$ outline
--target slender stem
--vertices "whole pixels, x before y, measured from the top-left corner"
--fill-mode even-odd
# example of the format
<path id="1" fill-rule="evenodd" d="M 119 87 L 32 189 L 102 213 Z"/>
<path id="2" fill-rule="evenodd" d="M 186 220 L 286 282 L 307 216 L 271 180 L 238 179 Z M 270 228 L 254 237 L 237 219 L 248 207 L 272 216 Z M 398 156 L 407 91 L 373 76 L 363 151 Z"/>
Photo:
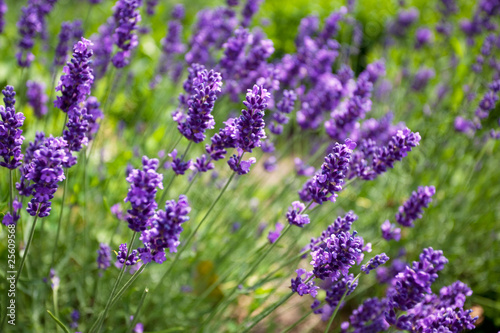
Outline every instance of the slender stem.
<path id="1" fill-rule="evenodd" d="M 122 267 L 113 287 L 110 295 L 107 301 L 103 314 L 102 319 L 99 324 L 97 328 L 96 332 L 100 332 L 105 320 L 111 304 L 111 301 L 119 284 L 120 283 L 124 273 L 126 267 L 126 263 L 123 263 Z M 130 241 L 128 249 L 126 258 L 128 258 L 131 252 L 137 233 L 138 232 L 134 231 L 132 238 Z M 99 321 L 99 317 L 98 320 L 96 321 Z"/>
<path id="2" fill-rule="evenodd" d="M 215 316 L 219 311 L 223 311 L 229 304 L 232 299 L 231 298 L 236 292 L 238 290 L 238 286 L 242 284 L 253 272 L 257 266 L 261 263 L 272 250 L 278 242 L 290 229 L 290 224 L 288 224 L 278 239 L 273 243 L 269 247 L 265 253 L 255 262 L 242 279 L 239 280 L 239 281 L 226 298 L 226 302 L 223 303 L 220 307 L 216 307 L 211 313 L 210 315 L 204 323 L 205 324 L 209 323 Z"/>
<path id="3" fill-rule="evenodd" d="M 111 301 L 111 306 L 113 306 L 120 298 L 128 288 L 129 288 L 142 272 L 148 264 L 146 264 L 141 266 L 123 286 L 116 294 Z M 89 331 L 89 332 L 93 332 L 93 331 L 96 326 L 101 320 L 103 316 L 104 311 L 101 311 L 98 316 L 98 318 L 91 327 Z"/>
<path id="4" fill-rule="evenodd" d="M 63 194 L 61 203 L 61 207 L 59 217 L 57 228 L 56 236 L 52 253 L 52 257 L 51 264 L 49 267 L 49 271 L 51 267 L 52 269 L 55 262 L 55 258 L 59 239 L 62 220 L 63 214 L 64 213 L 65 199 L 67 190 L 67 186 L 69 178 L 69 169 L 66 169 L 67 173 L 66 178 L 64 182 Z M 58 315 L 56 312 L 56 316 Z"/>
<path id="5" fill-rule="evenodd" d="M 58 299 L 58 287 L 54 287 L 53 290 L 53 304 L 56 318 L 57 317 L 59 317 Z"/>
<path id="6" fill-rule="evenodd" d="M 248 332 L 256 325 L 270 314 L 277 308 L 287 301 L 294 293 L 295 292 L 290 292 L 289 294 L 285 295 L 282 299 L 275 303 L 270 306 L 255 318 L 255 320 L 243 331 L 241 332 L 245 333 Z"/>
<path id="7" fill-rule="evenodd" d="M 281 333 L 285 333 L 289 332 L 297 326 L 306 319 L 309 315 L 313 313 L 313 311 L 309 311 L 305 314 L 297 321 L 289 327 L 282 331 Z"/>
<path id="8" fill-rule="evenodd" d="M 32 242 L 35 230 L 36 223 L 38 218 L 38 214 L 40 209 L 40 207 L 39 207 L 35 216 L 34 220 L 26 246 L 19 268 L 16 275 L 15 284 L 13 285 L 17 286 L 18 281 L 22 272 L 27 255 Z"/>
<path id="9" fill-rule="evenodd" d="M 169 274 L 175 264 L 178 260 L 183 251 L 188 247 L 188 245 L 206 219 L 222 196 L 235 176 L 234 171 L 231 176 L 226 183 L 224 187 L 210 207 L 207 212 L 202 219 L 198 224 L 193 232 L 190 234 L 185 243 L 179 250 L 176 254 L 173 260 L 166 271 L 153 291 L 156 291 L 158 287 L 159 287 Z"/>
<path id="10" fill-rule="evenodd" d="M 332 315 L 325 330 L 325 333 L 328 333 L 333 322 L 333 321 L 337 314 L 349 290 L 349 289 L 356 280 L 360 278 L 361 273 L 359 273 L 352 282 L 348 285 L 346 285 L 346 290 L 343 295 L 335 309 L 335 310 Z"/>
<path id="11" fill-rule="evenodd" d="M 174 150 L 175 149 L 182 138 L 184 136 L 180 135 L 179 136 L 178 138 L 172 147 L 173 148 L 169 149 L 170 152 Z M 163 160 L 160 162 L 159 169 L 163 168 L 163 166 L 167 160 L 168 159 L 168 155 L 166 156 L 165 156 Z"/>
<path id="12" fill-rule="evenodd" d="M 63 124 L 63 126 L 61 131 L 61 135 L 62 137 L 65 128 L 68 121 L 68 114 L 69 113 L 65 112 L 65 118 Z"/>
<path id="13" fill-rule="evenodd" d="M 133 319 L 129 327 L 128 332 L 133 332 L 133 329 L 137 322 L 140 311 L 144 302 L 144 300 L 147 295 L 149 291 L 149 289 L 147 288 L 145 288 L 139 303 L 136 311 L 133 317 Z"/>
<path id="14" fill-rule="evenodd" d="M 195 181 L 197 177 L 200 172 L 196 172 L 190 182 L 188 186 L 184 192 L 183 192 L 186 196 L 187 194 Z"/>
<path id="15" fill-rule="evenodd" d="M 11 168 L 9 171 L 9 183 L 10 201 L 10 213 L 12 218 L 14 218 L 13 201 L 13 191 L 14 193 L 13 186 L 13 171 Z"/>
<path id="16" fill-rule="evenodd" d="M 171 186 L 173 182 L 176 177 L 176 174 L 174 174 L 171 179 L 169 183 L 165 189 L 164 190 L 161 197 L 160 202 L 164 202 L 168 193 L 169 189 Z M 193 142 L 191 141 L 189 141 L 189 143 L 186 149 L 182 155 L 181 158 L 181 162 L 183 162 Z"/>

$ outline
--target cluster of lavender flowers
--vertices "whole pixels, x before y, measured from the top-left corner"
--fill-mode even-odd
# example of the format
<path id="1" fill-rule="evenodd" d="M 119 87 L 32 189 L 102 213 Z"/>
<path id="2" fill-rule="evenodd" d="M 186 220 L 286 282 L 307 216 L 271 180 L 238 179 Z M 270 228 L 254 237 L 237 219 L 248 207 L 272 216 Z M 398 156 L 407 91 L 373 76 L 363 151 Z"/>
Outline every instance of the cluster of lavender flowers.
<path id="1" fill-rule="evenodd" d="M 147 263 L 153 260 L 160 264 L 166 260 L 165 251 L 168 248 L 171 253 L 177 252 L 177 248 L 180 244 L 179 237 L 183 229 L 182 224 L 190 219 L 188 216 L 190 209 L 186 195 L 181 195 L 178 201 L 170 200 L 165 203 L 165 210 L 158 210 L 150 225 L 151 228 L 142 232 L 141 239 L 146 247 L 139 249 L 140 256 L 143 262 Z"/>
<path id="2" fill-rule="evenodd" d="M 127 220 L 129 228 L 136 232 L 141 232 L 146 230 L 152 219 L 158 206 L 155 200 L 157 188 L 163 189 L 163 175 L 157 173 L 158 163 L 159 163 L 157 159 L 148 159 L 145 155 L 142 159 L 143 170 L 133 169 L 128 176 L 127 180 L 131 185 L 126 198 L 125 197 L 125 202 L 130 202 L 132 209 L 128 209 L 128 215 Z"/>
<path id="3" fill-rule="evenodd" d="M 356 177 L 366 180 L 373 180 L 379 175 L 387 171 L 388 168 L 393 168 L 396 161 L 400 161 L 415 147 L 419 144 L 421 138 L 418 132 L 412 132 L 410 129 L 406 128 L 396 132 L 385 145 L 378 146 L 376 142 L 370 138 L 362 140 L 359 145 L 351 160 L 350 167 L 349 179 Z"/>
<path id="4" fill-rule="evenodd" d="M 223 158 L 227 152 L 226 149 L 231 148 L 237 148 L 237 155 L 235 154 L 229 158 L 228 163 L 231 169 L 241 175 L 248 173 L 251 165 L 256 162 L 255 157 L 248 160 L 242 160 L 244 153 L 251 152 L 256 148 L 261 147 L 261 140 L 266 137 L 264 129 L 265 125 L 263 118 L 265 109 L 267 108 L 270 95 L 266 89 L 261 86 L 254 85 L 252 89 L 247 91 L 246 100 L 242 103 L 248 108 L 241 111 L 242 115 L 235 119 L 230 117 L 225 123 L 225 127 L 219 130 L 219 132 L 212 137 L 210 145 L 206 144 L 206 152 L 210 155 L 211 159 L 216 161 Z"/>
<path id="5" fill-rule="evenodd" d="M 11 170 L 17 169 L 22 163 L 23 155 L 21 152 L 21 146 L 24 140 L 21 128 L 23 125 L 25 118 L 24 114 L 15 110 L 15 97 L 16 93 L 12 86 L 6 86 L 2 93 L 4 97 L 3 99 L 5 106 L 0 105 L 0 115 L 1 119 L 0 124 L 0 157 L 1 155 L 0 165 Z"/>
<path id="6" fill-rule="evenodd" d="M 316 299 L 311 306 L 315 314 L 322 314 L 322 319 L 327 320 L 338 306 L 342 306 L 341 302 L 343 297 L 352 293 L 357 286 L 358 282 L 354 275 L 348 272 L 352 266 L 360 264 L 364 257 L 364 252 L 371 252 L 371 244 L 364 244 L 363 238 L 350 231 L 352 224 L 358 218 L 353 212 L 349 212 L 343 217 L 338 217 L 317 239 L 313 238 L 308 247 L 312 259 L 310 263 L 312 267 L 312 272 L 307 272 L 303 269 L 297 270 L 297 277 L 291 280 L 291 290 L 302 296 L 309 293 L 315 299 L 318 293 L 319 286 L 326 291 L 325 303 L 321 306 L 321 302 Z M 361 270 L 367 273 L 390 259 L 384 253 L 371 259 Z M 316 278 L 322 280 L 321 285 L 317 286 Z"/>
<path id="7" fill-rule="evenodd" d="M 178 129 L 184 137 L 196 143 L 201 142 L 205 140 L 205 130 L 214 128 L 215 122 L 211 113 L 213 110 L 215 102 L 221 91 L 222 83 L 222 79 L 221 74 L 212 70 L 208 71 L 201 66 L 194 65 L 190 69 L 190 73 L 193 77 L 190 83 L 186 82 L 184 86 L 186 91 L 190 95 L 187 101 L 187 114 L 184 116 L 178 112 L 173 116 L 178 123 Z"/>
<path id="8" fill-rule="evenodd" d="M 47 37 L 45 18 L 51 11 L 57 0 L 49 0 L 43 1 L 33 0 L 29 0 L 26 6 L 21 9 L 22 13 L 20 19 L 17 24 L 19 34 L 21 38 L 18 44 L 19 51 L 16 55 L 19 67 L 30 67 L 31 64 L 35 57 L 31 51 L 34 45 L 34 39 L 38 36 L 45 40 Z"/>
<path id="9" fill-rule="evenodd" d="M 43 116 L 47 114 L 48 109 L 46 104 L 49 99 L 45 93 L 45 83 L 40 83 L 33 81 L 27 81 L 27 96 L 28 102 L 33 109 L 34 113 L 37 118 L 41 118 Z"/>
<path id="10" fill-rule="evenodd" d="M 356 143 L 348 139 L 347 138 L 345 144 L 335 143 L 331 153 L 330 153 L 325 157 L 325 161 L 322 165 L 320 170 L 312 178 L 307 181 L 299 192 L 300 199 L 305 202 L 308 202 L 312 201 L 318 204 L 321 204 L 326 201 L 330 201 L 335 202 L 338 192 L 342 191 L 342 185 L 347 175 L 353 149 L 356 147 Z M 289 220 L 290 223 L 294 224 L 293 222 Z"/>
<path id="11" fill-rule="evenodd" d="M 111 61 L 116 68 L 122 68 L 128 65 L 132 50 L 136 48 L 138 44 L 138 37 L 134 33 L 141 20 L 141 17 L 138 9 L 143 2 L 140 0 L 118 0 L 115 5 L 113 17 L 116 25 L 113 37 L 115 43 L 120 50 L 112 57 Z"/>
<path id="12" fill-rule="evenodd" d="M 178 81 L 182 73 L 183 67 L 183 63 L 177 57 L 186 51 L 186 47 L 181 39 L 182 35 L 182 21 L 185 15 L 185 10 L 183 4 L 176 4 L 172 10 L 171 19 L 168 23 L 168 29 L 167 34 L 161 42 L 162 46 L 162 52 L 158 66 L 157 74 L 151 83 L 152 88 L 160 81 L 162 77 L 169 72 L 171 73 L 171 77 L 174 82 Z"/>
<path id="13" fill-rule="evenodd" d="M 31 161 L 25 168 L 23 173 L 25 178 L 29 185 L 18 183 L 18 189 L 24 189 L 22 194 L 27 196 L 34 195 L 28 204 L 27 209 L 28 213 L 33 216 L 45 217 L 49 215 L 51 210 L 51 200 L 58 188 L 58 183 L 65 179 L 63 167 L 67 167 L 70 159 L 68 155 L 67 144 L 63 138 L 55 138 L 51 136 L 43 140 L 38 147 L 35 147 Z"/>
<path id="14" fill-rule="evenodd" d="M 132 251 L 127 257 L 127 251 L 126 244 L 121 244 L 117 259 L 120 264 L 135 265 L 139 259 L 144 263 L 148 263 L 154 261 L 160 264 L 166 260 L 165 248 L 172 252 L 176 252 L 180 243 L 179 238 L 180 234 L 183 230 L 182 224 L 190 219 L 188 215 L 191 209 L 186 196 L 181 194 L 178 201 L 170 200 L 165 203 L 165 210 L 157 210 L 158 206 L 155 200 L 157 188 L 163 189 L 162 180 L 164 176 L 156 172 L 159 162 L 157 159 L 148 159 L 145 155 L 142 160 L 143 170 L 134 169 L 129 173 L 127 180 L 131 185 L 125 202 L 130 202 L 132 207 L 128 212 L 126 219 L 130 228 L 136 232 L 141 232 L 141 240 L 144 246 Z"/>
<path id="15" fill-rule="evenodd" d="M 67 56 L 70 46 L 74 44 L 74 42 L 79 40 L 83 36 L 83 32 L 81 27 L 82 23 L 80 20 L 76 20 L 73 22 L 63 22 L 61 25 L 61 29 L 58 38 L 58 43 L 56 47 L 55 52 L 54 63 L 53 61 L 54 66 L 61 66 L 65 64 L 67 60 Z"/>

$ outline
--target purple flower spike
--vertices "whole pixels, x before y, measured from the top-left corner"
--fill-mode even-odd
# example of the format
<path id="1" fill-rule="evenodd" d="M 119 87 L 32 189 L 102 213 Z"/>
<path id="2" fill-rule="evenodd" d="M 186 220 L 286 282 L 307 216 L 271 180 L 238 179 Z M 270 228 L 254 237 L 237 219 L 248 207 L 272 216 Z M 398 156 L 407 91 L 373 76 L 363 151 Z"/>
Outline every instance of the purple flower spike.
<path id="1" fill-rule="evenodd" d="M 198 72 L 191 83 L 192 93 L 187 103 L 188 107 L 188 111 L 184 121 L 179 123 L 178 128 L 181 133 L 188 139 L 196 143 L 202 142 L 205 138 L 205 130 L 214 128 L 215 122 L 211 114 L 216 100 L 221 91 L 222 83 L 222 79 L 221 74 L 212 70 L 208 71 L 205 69 Z"/>
<path id="2" fill-rule="evenodd" d="M 8 9 L 7 5 L 6 5 L 4 0 L 0 0 L 0 33 L 2 33 L 4 28 L 5 21 L 4 16 Z"/>
<path id="3" fill-rule="evenodd" d="M 396 215 L 396 221 L 403 226 L 410 227 L 414 227 L 413 222 L 418 219 L 422 218 L 423 209 L 428 207 L 432 200 L 432 197 L 435 193 L 435 186 L 426 186 L 424 187 L 420 186 L 417 191 L 418 192 L 413 192 L 411 197 L 403 204 L 405 205 L 399 207 L 399 211 Z"/>
<path id="4" fill-rule="evenodd" d="M 73 46 L 73 58 L 64 66 L 63 71 L 64 73 L 61 77 L 55 91 L 59 91 L 63 94 L 57 97 L 56 101 L 54 101 L 54 106 L 60 109 L 65 113 L 70 112 L 86 99 L 88 95 L 90 95 L 91 88 L 94 78 L 92 68 L 90 67 L 91 59 L 93 54 L 92 47 L 92 42 L 84 38 L 83 38 Z"/>
<path id="5" fill-rule="evenodd" d="M 126 179 L 131 185 L 127 195 L 124 201 L 129 202 L 133 208 L 128 210 L 129 216 L 127 216 L 127 221 L 130 229 L 139 232 L 146 230 L 148 225 L 150 225 L 152 217 L 154 216 L 157 205 L 155 198 L 157 192 L 157 188 L 163 189 L 163 175 L 159 174 L 156 172 L 159 162 L 157 159 L 149 159 L 145 156 L 142 158 L 143 170 L 135 169 L 132 170 Z"/>
<path id="6" fill-rule="evenodd" d="M 351 233 L 342 231 L 336 234 L 333 234 L 322 243 L 316 251 L 311 252 L 312 259 L 311 264 L 314 268 L 313 271 L 315 276 L 323 280 L 329 279 L 333 282 L 337 280 L 342 276 L 346 277 L 350 268 L 363 258 L 363 247 L 364 242 L 362 238 L 356 235 L 356 232 Z"/>
<path id="7" fill-rule="evenodd" d="M 341 232 L 346 232 L 350 231 L 351 227 L 354 222 L 358 220 L 358 216 L 352 211 L 349 211 L 344 217 L 338 216 L 334 222 L 334 223 L 327 227 L 327 229 L 323 231 L 320 237 L 316 238 L 312 238 L 309 247 L 310 251 L 315 251 L 319 249 L 321 244 L 327 239 L 331 237 L 331 235 L 340 233 Z"/>
<path id="8" fill-rule="evenodd" d="M 29 3 L 27 6 L 23 7 L 20 19 L 17 24 L 18 31 L 21 38 L 18 44 L 19 50 L 16 56 L 19 67 L 29 67 L 35 58 L 34 54 L 31 51 L 34 45 L 34 39 L 37 34 L 41 33 L 43 27 L 38 14 L 38 6 Z"/>
<path id="9" fill-rule="evenodd" d="M 336 193 L 342 191 L 342 186 L 348 170 L 352 152 L 356 145 L 357 144 L 347 138 L 345 144 L 335 143 L 331 153 L 326 156 L 320 171 L 316 173 L 314 177 L 307 182 L 299 193 L 301 200 L 306 201 L 313 201 L 320 204 L 328 200 L 334 202 L 337 195 Z"/>
<path id="10" fill-rule="evenodd" d="M 252 149 L 261 146 L 261 140 L 266 138 L 265 132 L 264 130 L 265 124 L 263 120 L 264 110 L 267 108 L 270 97 L 270 93 L 264 88 L 262 86 L 254 85 L 252 90 L 247 90 L 246 99 L 243 103 L 247 108 L 247 110 L 242 110 L 242 115 L 234 121 L 235 132 L 233 136 L 237 143 L 237 147 L 246 152 L 252 152 Z"/>
<path id="11" fill-rule="evenodd" d="M 132 250 L 128 257 L 127 256 L 128 249 L 126 243 L 119 245 L 119 251 L 117 255 L 117 260 L 122 266 L 125 262 L 126 266 L 131 266 L 136 264 L 139 258 L 137 254 L 137 250 Z"/>
<path id="12" fill-rule="evenodd" d="M 151 224 L 151 228 L 142 232 L 141 239 L 146 247 L 138 249 L 143 263 L 147 263 L 153 260 L 160 264 L 166 260 L 165 249 L 169 249 L 170 253 L 175 253 L 180 243 L 179 239 L 180 235 L 183 230 L 182 224 L 189 220 L 189 213 L 191 209 L 186 196 L 181 194 L 178 201 L 170 200 L 165 203 L 165 210 L 159 210 L 153 219 Z"/>
<path id="13" fill-rule="evenodd" d="M 69 45 L 72 38 L 72 32 L 73 26 L 71 22 L 63 22 L 60 29 L 58 45 L 56 46 L 54 62 L 53 63 L 57 66 L 61 66 L 65 64 L 67 60 L 67 54 L 69 49 Z"/>
<path id="14" fill-rule="evenodd" d="M 296 269 L 297 277 L 291 280 L 291 288 L 293 292 L 297 292 L 301 296 L 309 294 L 313 297 L 317 297 L 317 290 L 319 287 L 314 285 L 314 281 L 309 279 L 313 276 L 313 272 L 307 272 L 303 269 Z"/>
<path id="15" fill-rule="evenodd" d="M 190 168 L 192 164 L 191 160 L 187 161 L 187 162 L 182 159 L 176 156 L 178 155 L 178 154 L 176 149 L 174 149 L 168 156 L 172 158 L 172 161 L 171 166 L 176 175 L 184 175 L 186 171 Z"/>
<path id="16" fill-rule="evenodd" d="M 111 264 L 110 265 L 111 257 L 111 249 L 108 245 L 104 243 L 100 243 L 100 244 L 99 248 L 97 252 L 98 254 L 97 261 L 98 269 L 102 270 L 106 270 Z"/>
<path id="17" fill-rule="evenodd" d="M 245 28 L 249 26 L 253 17 L 259 9 L 260 3 L 261 5 L 262 0 L 247 0 L 242 12 L 242 19 L 241 26 Z"/>
<path id="18" fill-rule="evenodd" d="M 379 254 L 381 255 L 377 255 L 370 259 L 368 263 L 367 264 L 362 266 L 361 269 L 364 273 L 369 274 L 369 272 L 375 269 L 379 266 L 385 264 L 389 259 L 389 257 L 384 253 Z"/>
<path id="19" fill-rule="evenodd" d="M 405 270 L 397 274 L 391 286 L 387 292 L 387 296 L 389 303 L 389 309 L 385 314 L 387 322 L 392 325 L 396 324 L 396 311 L 400 310 L 405 311 L 412 309 L 425 298 L 425 294 L 431 293 L 431 285 L 438 277 L 437 272 L 441 270 L 448 261 L 443 255 L 442 251 L 436 251 L 431 248 L 425 248 L 419 258 L 420 262 L 413 262 L 412 266 L 406 266 Z"/>
<path id="20" fill-rule="evenodd" d="M 279 238 L 284 227 L 284 225 L 278 222 L 277 224 L 276 222 L 275 230 L 271 231 L 269 231 L 268 238 L 268 239 L 271 244 L 275 242 Z"/>
<path id="21" fill-rule="evenodd" d="M 68 144 L 68 149 L 73 152 L 74 151 L 80 151 L 82 147 L 87 145 L 89 140 L 86 135 L 89 130 L 89 119 L 91 118 L 87 113 L 87 108 L 75 107 L 72 111 L 68 113 L 68 122 L 66 125 L 67 129 L 63 130 L 63 137 Z"/>
<path id="22" fill-rule="evenodd" d="M 85 103 L 85 108 L 87 111 L 87 115 L 88 129 L 85 135 L 89 141 L 93 139 L 94 135 L 98 132 L 99 126 L 98 120 L 104 117 L 102 110 L 100 108 L 100 104 L 96 97 L 90 96 Z"/>
<path id="23" fill-rule="evenodd" d="M 67 144 L 65 140 L 61 138 L 55 138 L 51 136 L 45 139 L 38 149 L 34 151 L 32 162 L 27 167 L 25 171 L 25 178 L 34 184 L 28 188 L 33 197 L 28 204 L 27 210 L 30 215 L 33 216 L 45 217 L 50 214 L 51 206 L 51 202 L 58 187 L 58 183 L 65 179 L 63 167 L 68 162 L 69 158 L 67 151 Z"/>
<path id="24" fill-rule="evenodd" d="M 116 23 L 115 31 L 113 37 L 115 43 L 120 50 L 113 56 L 112 61 L 113 65 L 117 68 L 122 68 L 128 65 L 131 52 L 138 44 L 138 37 L 134 32 L 137 28 L 138 23 L 142 20 L 138 9 L 141 4 L 141 0 L 118 0 L 114 7 L 114 12 L 113 16 Z"/>
<path id="25" fill-rule="evenodd" d="M 24 140 L 20 127 L 22 127 L 24 123 L 25 117 L 20 111 L 16 113 L 15 106 L 15 96 L 16 94 L 12 86 L 7 86 L 2 92 L 4 96 L 5 107 L 0 105 L 0 156 L 3 160 L 0 160 L 0 165 L 11 170 L 17 169 L 22 163 L 23 155 L 21 152 L 21 146 Z"/>
<path id="26" fill-rule="evenodd" d="M 401 229 L 396 227 L 393 223 L 392 225 L 389 220 L 386 220 L 382 225 L 381 227 L 382 233 L 383 238 L 386 240 L 392 240 L 399 241 L 401 237 Z"/>
<path id="27" fill-rule="evenodd" d="M 432 38 L 432 32 L 430 29 L 426 28 L 420 28 L 416 31 L 415 40 L 415 49 L 419 49 L 425 46 L 431 42 Z"/>
<path id="28" fill-rule="evenodd" d="M 45 92 L 45 84 L 41 83 L 38 83 L 34 81 L 27 81 L 27 94 L 28 104 L 33 108 L 35 116 L 38 118 L 40 118 L 47 113 L 48 109 L 46 105 L 48 98 Z"/>
<path id="29" fill-rule="evenodd" d="M 288 211 L 286 215 L 287 219 L 290 224 L 295 225 L 302 228 L 305 225 L 310 223 L 310 220 L 308 215 L 306 214 L 302 214 L 305 209 L 305 205 L 301 202 L 300 201 L 296 201 L 292 203 L 292 207 L 289 207 Z"/>

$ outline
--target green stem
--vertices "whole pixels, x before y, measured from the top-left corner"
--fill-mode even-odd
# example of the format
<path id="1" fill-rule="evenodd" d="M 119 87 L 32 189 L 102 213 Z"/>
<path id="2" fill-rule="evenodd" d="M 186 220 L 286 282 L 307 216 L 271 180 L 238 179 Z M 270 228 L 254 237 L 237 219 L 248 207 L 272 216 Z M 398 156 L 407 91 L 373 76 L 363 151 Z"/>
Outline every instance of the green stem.
<path id="1" fill-rule="evenodd" d="M 277 302 L 273 304 L 267 308 L 253 320 L 253 322 L 243 331 L 241 332 L 245 333 L 248 332 L 256 325 L 270 314 L 277 308 L 287 301 L 294 293 L 295 292 L 291 292 L 283 297 L 282 299 Z"/>
<path id="2" fill-rule="evenodd" d="M 57 317 L 59 317 L 58 300 L 58 287 L 54 287 L 56 288 L 53 288 L 53 304 L 56 318 Z"/>
<path id="3" fill-rule="evenodd" d="M 228 306 L 232 299 L 231 298 L 236 292 L 238 290 L 238 286 L 244 283 L 244 282 L 253 272 L 272 250 L 278 242 L 290 229 L 290 224 L 288 224 L 278 239 L 273 243 L 269 247 L 265 253 L 261 256 L 259 258 L 252 266 L 242 279 L 239 280 L 239 281 L 226 298 L 226 302 L 220 307 L 216 307 L 211 313 L 203 325 L 209 323 L 215 316 L 219 311 L 222 311 Z"/>
<path id="4" fill-rule="evenodd" d="M 12 218 L 14 218 L 13 201 L 13 194 L 14 190 L 13 181 L 13 169 L 9 170 L 9 182 L 10 200 L 10 213 Z"/>
<path id="5" fill-rule="evenodd" d="M 313 311 L 309 311 L 305 314 L 297 321 L 289 327 L 281 332 L 281 333 L 285 333 L 289 332 L 297 326 L 306 319 L 309 315 L 313 313 Z"/>
<path id="6" fill-rule="evenodd" d="M 64 330 L 64 332 L 69 333 L 70 333 L 69 329 L 55 316 L 48 310 L 47 311 L 50 316 L 56 323 L 56 324 Z"/>
<path id="7" fill-rule="evenodd" d="M 35 230 L 36 223 L 38 218 L 38 214 L 40 209 L 40 207 L 39 207 L 35 216 L 34 220 L 26 246 L 19 268 L 16 275 L 15 284 L 13 285 L 17 286 L 18 281 L 22 272 L 27 255 L 32 242 Z"/>
<path id="8" fill-rule="evenodd" d="M 162 193 L 162 198 L 161 196 L 160 202 L 164 202 L 168 193 L 169 189 L 171 186 L 176 176 L 175 172 L 169 183 Z M 183 162 L 193 142 L 191 141 L 189 141 L 189 143 L 186 149 L 182 155 L 181 158 L 181 162 Z"/>
<path id="9" fill-rule="evenodd" d="M 149 291 L 149 289 L 147 288 L 145 288 L 139 303 L 136 311 L 133 317 L 133 319 L 129 327 L 128 332 L 133 332 L 133 329 L 137 322 L 140 311 L 144 302 L 144 300 L 147 295 Z"/>
<path id="10" fill-rule="evenodd" d="M 67 187 L 69 176 L 69 169 L 66 169 L 67 173 L 66 178 L 64 182 L 63 194 L 61 203 L 61 207 L 59 217 L 57 228 L 56 236 L 52 253 L 52 257 L 51 264 L 49 267 L 49 271 L 51 267 L 52 269 L 55 262 L 55 258 L 59 239 L 62 220 L 64 210 L 66 193 L 67 191 Z"/>
<path id="11" fill-rule="evenodd" d="M 96 333 L 100 332 L 105 320 L 110 307 L 112 299 L 119 284 L 120 283 L 126 268 L 126 263 L 123 263 L 122 267 L 113 287 L 110 295 L 108 298 L 103 314 L 102 319 L 97 327 Z M 131 252 L 137 233 L 135 230 L 130 241 L 127 253 L 126 258 L 128 258 Z M 99 322 L 99 317 L 97 321 Z"/>
<path id="12" fill-rule="evenodd" d="M 207 212 L 202 219 L 198 224 L 193 232 L 190 234 L 185 243 L 179 250 L 176 254 L 173 260 L 166 271 L 153 291 L 156 291 L 169 274 L 175 264 L 178 260 L 183 251 L 188 247 L 188 245 L 199 229 L 211 212 L 226 190 L 233 179 L 236 173 L 233 172 L 231 176 L 226 183 L 224 187 L 215 200 L 209 208 Z"/>
<path id="13" fill-rule="evenodd" d="M 141 266 L 123 286 L 116 294 L 111 301 L 111 306 L 113 306 L 120 298 L 124 293 L 133 283 L 138 277 L 139 275 L 145 268 L 148 264 L 146 264 Z M 105 311 L 101 311 L 98 316 L 98 318 L 91 327 L 89 331 L 89 332 L 93 332 L 96 326 L 101 320 L 103 316 L 104 312 Z"/>
<path id="14" fill-rule="evenodd" d="M 360 278 L 361 273 L 359 273 L 349 285 L 346 285 L 346 290 L 343 295 L 335 309 L 335 310 L 332 315 L 324 332 L 327 333 L 328 333 L 333 322 L 333 321 L 337 314 L 349 290 L 349 289 L 356 280 Z"/>

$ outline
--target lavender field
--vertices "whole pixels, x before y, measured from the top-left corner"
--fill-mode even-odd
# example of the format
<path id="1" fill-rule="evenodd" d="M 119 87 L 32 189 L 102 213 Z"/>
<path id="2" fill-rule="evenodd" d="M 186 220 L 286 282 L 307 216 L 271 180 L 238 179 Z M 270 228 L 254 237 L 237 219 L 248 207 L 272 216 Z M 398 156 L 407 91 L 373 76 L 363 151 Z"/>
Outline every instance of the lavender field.
<path id="1" fill-rule="evenodd" d="M 438 333 L 474 331 L 500 333 L 500 0 L 350 0 L 344 1 L 216 0 L 205 1 L 127 0 L 0 0 L 0 205 L 0 332 L 169 332 L 337 332 L 346 333 L 399 332 Z"/>

